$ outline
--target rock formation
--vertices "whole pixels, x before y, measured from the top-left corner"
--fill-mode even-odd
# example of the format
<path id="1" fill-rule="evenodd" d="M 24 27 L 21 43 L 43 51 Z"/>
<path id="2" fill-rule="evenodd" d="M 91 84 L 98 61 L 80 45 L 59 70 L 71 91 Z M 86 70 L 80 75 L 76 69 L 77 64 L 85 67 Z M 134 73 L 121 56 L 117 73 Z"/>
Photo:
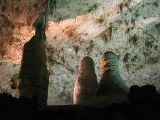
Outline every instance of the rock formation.
<path id="1" fill-rule="evenodd" d="M 132 86 L 131 86 L 129 90 L 128 98 L 130 102 L 135 102 L 133 103 L 138 102 L 143 102 L 154 98 L 154 99 L 159 96 L 158 91 L 157 93 L 156 87 L 151 85 L 147 85 L 140 87 L 136 85 Z"/>
<path id="2" fill-rule="evenodd" d="M 129 103 L 113 104 L 109 106 L 108 105 L 98 106 L 74 105 L 53 106 L 49 106 L 46 110 L 42 111 L 38 111 L 37 106 L 36 100 L 34 99 L 23 98 L 17 99 L 5 93 L 0 93 L 0 110 L 1 114 L 0 118 L 3 120 L 4 117 L 5 119 L 6 120 L 51 120 L 54 118 L 56 120 L 87 120 L 99 120 L 156 120 L 160 119 L 159 113 L 160 109 L 160 94 L 158 94 L 155 87 L 150 85 L 146 85 L 148 86 L 137 87 L 139 86 L 134 86 L 130 89 L 129 94 L 130 94 L 132 98 L 136 99 L 136 95 L 140 93 L 143 100 L 130 101 Z M 148 94 L 146 93 L 151 92 Z M 133 99 L 128 99 L 131 100 Z"/>
<path id="3" fill-rule="evenodd" d="M 128 92 L 128 88 L 125 84 L 121 78 L 119 70 L 118 60 L 118 56 L 114 53 L 110 51 L 106 51 L 102 57 L 101 62 L 102 77 L 100 82 L 98 86 L 98 88 L 96 92 L 96 96 L 104 96 L 115 97 L 115 99 L 121 96 L 124 97 L 126 97 Z"/>
<path id="4" fill-rule="evenodd" d="M 27 42 L 24 46 L 22 59 L 22 63 L 20 73 L 21 84 L 20 85 L 20 96 L 31 98 L 34 96 L 36 96 L 38 100 L 39 109 L 43 109 L 47 105 L 48 89 L 49 80 L 49 76 L 46 64 L 47 60 L 45 48 L 44 43 L 46 40 L 46 36 L 45 36 L 43 20 L 38 18 L 35 23 L 34 25 L 36 29 L 36 33 L 35 36 L 32 37 L 30 41 Z"/>
<path id="5" fill-rule="evenodd" d="M 15 90 L 13 94 L 12 92 L 12 96 L 16 96 L 14 97 L 19 98 L 19 87 L 20 83 L 19 74 L 16 74 L 12 76 L 11 81 L 11 88 Z"/>
<path id="6" fill-rule="evenodd" d="M 49 16 L 49 21 L 47 26 L 46 34 L 49 46 L 48 65 L 50 72 L 50 83 L 48 93 L 48 104 L 53 105 L 59 105 L 72 104 L 73 88 L 75 77 L 75 73 L 77 70 L 77 63 L 79 63 L 81 58 L 88 55 L 94 59 L 96 75 L 99 81 L 101 78 L 101 70 L 99 67 L 99 59 L 104 52 L 108 51 L 112 51 L 119 55 L 121 60 L 119 63 L 121 67 L 120 72 L 123 79 L 128 86 L 137 85 L 142 86 L 148 84 L 153 84 L 160 92 L 160 24 L 160 0 L 80 0 L 56 0 L 56 9 Z M 24 44 L 34 35 L 34 31 L 31 26 L 38 14 L 44 12 L 47 1 L 52 1 L 53 4 L 49 4 L 50 8 L 51 9 L 55 7 L 54 0 L 0 0 L 0 60 L 0 92 L 12 93 L 13 89 L 10 88 L 10 84 L 11 76 L 19 72 L 21 57 L 22 59 L 22 52 Z"/>
<path id="7" fill-rule="evenodd" d="M 97 82 L 97 78 L 95 73 L 94 62 L 91 57 L 85 56 L 87 57 L 84 57 L 81 61 L 78 72 L 76 82 L 75 80 L 74 91 L 73 100 L 73 104 L 82 104 L 87 100 L 95 95 L 96 89 L 98 84 Z"/>

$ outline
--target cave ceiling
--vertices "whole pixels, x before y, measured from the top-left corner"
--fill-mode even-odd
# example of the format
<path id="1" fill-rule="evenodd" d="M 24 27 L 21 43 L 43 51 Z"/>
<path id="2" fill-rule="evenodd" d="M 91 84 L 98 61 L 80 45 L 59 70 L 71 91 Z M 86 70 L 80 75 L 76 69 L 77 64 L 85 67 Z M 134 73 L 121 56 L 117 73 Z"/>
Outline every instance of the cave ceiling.
<path id="1" fill-rule="evenodd" d="M 40 13 L 44 12 L 47 5 L 47 0 L 1 0 L 0 3 L 0 37 L 0 59 L 6 60 L 17 59 L 18 61 L 20 55 L 15 54 L 10 52 L 13 51 L 21 51 L 25 42 L 31 38 L 34 34 L 34 31 L 32 27 L 32 24 Z M 98 4 L 99 6 L 102 0 L 96 1 L 98 0 L 50 0 L 49 2 L 47 11 L 48 15 L 48 20 L 56 22 L 70 18 L 73 18 L 79 15 L 87 14 L 88 13 L 93 10 L 97 8 Z"/>

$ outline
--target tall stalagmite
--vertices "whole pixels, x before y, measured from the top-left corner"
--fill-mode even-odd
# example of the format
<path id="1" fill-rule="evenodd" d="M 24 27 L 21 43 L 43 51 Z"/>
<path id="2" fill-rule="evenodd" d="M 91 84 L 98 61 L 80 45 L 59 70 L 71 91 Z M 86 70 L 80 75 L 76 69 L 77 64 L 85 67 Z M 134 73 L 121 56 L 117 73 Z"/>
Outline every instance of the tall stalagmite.
<path id="1" fill-rule="evenodd" d="M 20 96 L 24 96 L 30 98 L 31 98 L 34 96 L 36 96 L 38 100 L 39 109 L 42 109 L 46 107 L 47 103 L 48 92 L 49 76 L 46 64 L 47 60 L 44 42 L 46 41 L 45 30 L 44 26 L 45 27 L 43 18 L 44 16 L 42 15 L 35 21 L 34 26 L 36 30 L 36 32 L 35 36 L 32 37 L 30 41 L 27 42 L 24 46 L 22 59 L 22 63 L 20 73 L 21 84 L 20 85 Z"/>
<path id="2" fill-rule="evenodd" d="M 97 82 L 97 78 L 95 73 L 94 62 L 90 57 L 87 56 L 85 57 L 81 60 L 78 72 L 76 82 L 75 80 L 74 91 L 73 100 L 73 104 L 82 104 L 87 100 L 94 96 L 95 94 L 98 83 Z"/>

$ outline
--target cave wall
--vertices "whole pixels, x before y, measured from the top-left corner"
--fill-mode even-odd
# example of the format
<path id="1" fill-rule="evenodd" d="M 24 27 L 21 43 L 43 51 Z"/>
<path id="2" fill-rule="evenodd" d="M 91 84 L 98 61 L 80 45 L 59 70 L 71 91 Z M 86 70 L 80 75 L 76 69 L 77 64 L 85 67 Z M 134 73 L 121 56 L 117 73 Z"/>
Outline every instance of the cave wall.
<path id="1" fill-rule="evenodd" d="M 57 3 L 56 10 L 50 15 L 50 19 L 46 33 L 48 41 L 47 53 L 48 57 L 48 67 L 50 74 L 50 78 L 48 98 L 48 104 L 71 104 L 72 102 L 73 87 L 80 60 L 85 56 L 88 55 L 93 58 L 95 64 L 95 68 L 98 80 L 99 81 L 101 77 L 100 62 L 100 58 L 105 51 L 109 50 L 115 52 L 119 57 L 121 74 L 124 81 L 129 86 L 137 84 L 138 85 L 152 84 L 156 86 L 159 91 L 160 89 L 160 40 L 159 36 L 160 32 L 160 0 L 101 0 L 97 2 L 94 0 L 83 0 L 80 2 L 72 0 L 65 0 L 63 1 L 59 0 Z M 9 82 L 11 76 L 19 71 L 21 55 L 23 45 L 34 33 L 33 29 L 30 24 L 23 27 L 18 28 L 16 33 L 13 29 L 11 36 L 6 36 L 10 38 L 14 36 L 20 42 L 14 42 L 5 48 L 12 49 L 9 54 L 5 53 L 3 56 L 9 55 L 10 57 L 4 57 L 1 59 L 0 84 L 0 91 L 14 92 L 10 88 Z M 16 51 L 17 47 L 17 43 L 22 47 Z M 8 27 L 3 27 L 7 31 Z M 10 53 L 14 53 L 12 57 Z"/>
<path id="2" fill-rule="evenodd" d="M 10 93 L 15 96 L 15 90 L 11 90 L 11 79 L 14 75 L 19 73 L 19 70 L 21 61 L 23 45 L 33 36 L 35 32 L 33 29 L 32 24 L 39 14 L 45 10 L 44 8 L 45 4 L 45 0 L 1 0 L 0 3 L 0 61 L 0 92 L 5 92 Z"/>

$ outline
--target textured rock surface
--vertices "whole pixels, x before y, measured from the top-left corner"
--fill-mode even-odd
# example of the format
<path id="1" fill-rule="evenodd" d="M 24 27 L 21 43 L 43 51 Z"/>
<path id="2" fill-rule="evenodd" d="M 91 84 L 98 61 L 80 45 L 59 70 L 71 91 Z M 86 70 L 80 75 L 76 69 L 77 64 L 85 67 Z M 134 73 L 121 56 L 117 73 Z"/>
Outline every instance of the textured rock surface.
<path id="1" fill-rule="evenodd" d="M 98 80 L 100 80 L 101 74 L 99 61 L 102 54 L 106 51 L 110 50 L 119 55 L 120 61 L 120 70 L 123 79 L 128 86 L 137 84 L 138 85 L 152 84 L 156 86 L 159 91 L 160 89 L 160 39 L 159 35 L 160 31 L 159 27 L 160 25 L 160 0 L 129 0 L 131 1 L 123 0 L 102 0 L 97 4 L 93 5 L 89 4 L 89 6 L 83 5 L 84 10 L 88 10 L 88 12 L 83 12 L 83 9 L 80 9 L 80 15 L 74 18 L 68 19 L 58 22 L 49 21 L 47 33 L 48 43 L 48 67 L 50 71 L 50 78 L 48 100 L 48 104 L 67 104 L 71 103 L 73 92 L 74 83 L 80 59 L 87 55 L 91 56 L 95 63 L 95 69 Z M 11 94 L 10 79 L 13 74 L 18 73 L 23 44 L 33 36 L 34 32 L 31 26 L 26 25 L 26 19 L 29 18 L 30 14 L 36 12 L 28 12 L 27 14 L 22 12 L 22 16 L 26 18 L 18 17 L 17 16 L 10 22 L 14 25 L 10 35 L 10 28 L 5 26 L 9 22 L 4 22 L 5 23 L 1 28 L 1 43 L 5 43 L 4 47 L 0 48 L 5 48 L 1 53 L 3 56 L 1 63 L 0 76 L 0 87 L 1 91 L 7 91 Z M 68 7 L 75 8 L 79 8 L 80 5 L 72 0 Z M 64 8 L 65 3 L 67 6 L 67 0 L 62 6 L 57 2 L 57 11 Z M 67 17 L 60 13 L 62 19 L 77 15 L 78 12 L 73 12 L 73 15 L 67 15 Z M 5 13 L 7 16 L 11 15 L 16 16 L 10 11 L 15 11 L 6 9 Z M 0 18 L 3 22 L 7 18 L 2 15 Z M 7 42 L 12 37 L 14 38 L 11 44 Z M 17 19 L 25 22 L 17 22 L 19 23 L 12 22 Z M 24 5 L 22 10 L 28 9 Z M 86 2 L 91 3 L 91 0 L 87 0 Z M 9 9 L 13 7 L 5 7 Z M 70 9 L 71 12 L 74 9 Z M 65 13 L 62 9 L 63 13 Z"/>
<path id="2" fill-rule="evenodd" d="M 26 43 L 25 43 L 24 47 L 22 63 L 20 73 L 21 84 L 20 85 L 20 95 L 23 96 L 31 98 L 34 96 L 37 96 L 38 100 L 39 103 L 41 107 L 45 107 L 43 106 L 46 105 L 47 100 L 49 77 L 47 68 L 46 64 L 47 60 L 44 46 L 42 41 L 46 38 L 41 38 L 36 35 L 35 36 L 31 38 L 31 40 Z M 40 39 L 44 39 L 42 40 Z"/>
<path id="3" fill-rule="evenodd" d="M 35 29 L 35 35 L 29 41 L 25 43 L 23 49 L 23 53 L 21 62 L 21 66 L 19 74 L 20 81 L 21 80 L 19 88 L 20 90 L 20 96 L 22 96 L 30 98 L 36 97 L 38 101 L 38 105 L 39 109 L 44 109 L 47 105 L 48 92 L 49 76 L 47 68 L 47 62 L 46 49 L 46 45 L 43 43 L 46 43 L 45 27 L 45 14 L 41 14 L 35 21 L 33 24 L 33 25 Z"/>
<path id="4" fill-rule="evenodd" d="M 125 98 L 124 99 L 126 100 L 127 99 L 127 95 L 129 90 L 127 86 L 125 84 L 121 77 L 119 70 L 119 63 L 118 56 L 114 53 L 110 51 L 106 51 L 108 52 L 105 52 L 101 59 L 101 65 L 102 77 L 99 83 L 98 88 L 96 92 L 96 96 L 106 96 L 117 99 L 118 101 L 117 96 L 119 97 L 123 97 L 121 99 Z"/>
<path id="5" fill-rule="evenodd" d="M 77 74 L 77 78 L 76 78 L 74 86 L 73 99 L 73 104 L 82 104 L 87 100 L 93 97 L 94 95 L 95 97 L 96 90 L 98 85 L 97 78 L 96 73 L 95 75 L 94 63 L 93 59 L 87 56 L 83 58 L 80 63 L 79 69 Z"/>

